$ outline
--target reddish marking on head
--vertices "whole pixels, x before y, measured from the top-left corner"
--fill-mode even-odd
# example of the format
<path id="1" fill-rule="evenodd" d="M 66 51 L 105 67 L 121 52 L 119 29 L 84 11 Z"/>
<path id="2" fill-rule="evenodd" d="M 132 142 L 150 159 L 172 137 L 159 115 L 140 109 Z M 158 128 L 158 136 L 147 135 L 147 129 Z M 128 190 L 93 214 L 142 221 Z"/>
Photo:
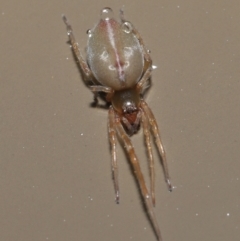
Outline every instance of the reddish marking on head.
<path id="1" fill-rule="evenodd" d="M 128 113 L 123 114 L 123 116 L 127 119 L 130 124 L 134 124 L 136 120 L 138 112 L 136 111 L 133 112 L 129 114 L 130 113 Z"/>

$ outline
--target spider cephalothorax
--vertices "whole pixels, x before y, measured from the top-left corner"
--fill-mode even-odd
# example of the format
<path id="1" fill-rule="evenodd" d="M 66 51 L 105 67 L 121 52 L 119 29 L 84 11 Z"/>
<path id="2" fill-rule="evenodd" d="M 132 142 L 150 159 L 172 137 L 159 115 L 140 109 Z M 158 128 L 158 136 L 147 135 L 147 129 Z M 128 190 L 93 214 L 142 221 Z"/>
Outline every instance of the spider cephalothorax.
<path id="1" fill-rule="evenodd" d="M 137 132 L 139 128 L 141 114 L 139 109 L 140 99 L 139 93 L 134 89 L 123 89 L 125 90 L 115 91 L 114 93 L 111 101 L 114 108 L 121 119 L 121 121 L 123 124 L 125 129 L 128 133 L 130 136 Z"/>

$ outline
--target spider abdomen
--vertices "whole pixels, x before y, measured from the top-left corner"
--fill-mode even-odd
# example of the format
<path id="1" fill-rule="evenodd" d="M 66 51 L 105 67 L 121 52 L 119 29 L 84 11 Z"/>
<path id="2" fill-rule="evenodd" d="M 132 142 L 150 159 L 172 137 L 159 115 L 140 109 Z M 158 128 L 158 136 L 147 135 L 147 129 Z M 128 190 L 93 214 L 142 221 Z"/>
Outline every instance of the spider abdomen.
<path id="1" fill-rule="evenodd" d="M 104 15 L 102 11 L 102 17 L 97 25 L 93 29 L 89 31 L 89 37 L 87 51 L 87 62 L 94 76 L 102 85 L 110 87 L 116 90 L 120 90 L 133 87 L 139 80 L 143 71 L 144 61 L 143 52 L 138 40 L 133 33 L 131 24 L 127 22 L 120 23 L 113 18 Z"/>

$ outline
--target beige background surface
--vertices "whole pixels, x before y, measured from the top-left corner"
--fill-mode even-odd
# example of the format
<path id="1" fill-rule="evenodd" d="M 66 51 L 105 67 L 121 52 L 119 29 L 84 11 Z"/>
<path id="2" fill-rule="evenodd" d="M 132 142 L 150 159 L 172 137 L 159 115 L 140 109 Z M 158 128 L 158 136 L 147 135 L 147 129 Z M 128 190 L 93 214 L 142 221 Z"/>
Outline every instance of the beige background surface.
<path id="1" fill-rule="evenodd" d="M 83 83 L 67 42 L 66 30 L 60 15 L 65 12 L 73 27 L 80 46 L 83 53 L 87 39 L 86 30 L 93 27 L 99 18 L 99 13 L 102 8 L 108 6 L 112 7 L 117 15 L 120 8 L 125 4 L 125 15 L 139 30 L 147 46 L 151 50 L 154 64 L 158 66 L 153 75 L 153 85 L 146 98 L 155 113 L 166 149 L 172 181 L 175 187 L 173 192 L 169 193 L 164 182 L 162 168 L 156 158 L 156 191 L 157 205 L 155 209 L 161 228 L 164 241 L 237 241 L 240 237 L 240 146 L 239 82 L 240 76 L 240 27 L 239 0 L 179 1 L 156 1 L 59 1 L 1 0 L 0 8 L 0 153 L 0 239 L 8 241 L 96 241 L 134 241 L 157 240 L 143 210 L 139 193 L 123 151 L 119 148 L 119 158 L 121 198 L 120 205 L 115 205 L 113 184 L 111 178 L 109 146 L 107 136 L 107 114 L 105 110 L 91 108 L 92 95 Z M 138 133 L 133 139 L 143 167 L 146 178 L 149 181 L 143 142 L 142 133 Z"/>

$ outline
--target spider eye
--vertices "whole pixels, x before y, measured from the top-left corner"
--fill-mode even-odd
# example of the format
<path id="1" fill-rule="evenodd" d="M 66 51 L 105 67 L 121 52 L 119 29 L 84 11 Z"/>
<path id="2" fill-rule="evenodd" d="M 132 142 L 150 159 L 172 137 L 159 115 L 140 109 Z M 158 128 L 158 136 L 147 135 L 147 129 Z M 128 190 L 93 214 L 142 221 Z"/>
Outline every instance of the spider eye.
<path id="1" fill-rule="evenodd" d="M 124 114 L 132 114 L 132 113 L 137 111 L 137 108 L 134 102 L 132 101 L 127 100 L 127 101 L 124 102 L 123 105 L 122 109 Z"/>

